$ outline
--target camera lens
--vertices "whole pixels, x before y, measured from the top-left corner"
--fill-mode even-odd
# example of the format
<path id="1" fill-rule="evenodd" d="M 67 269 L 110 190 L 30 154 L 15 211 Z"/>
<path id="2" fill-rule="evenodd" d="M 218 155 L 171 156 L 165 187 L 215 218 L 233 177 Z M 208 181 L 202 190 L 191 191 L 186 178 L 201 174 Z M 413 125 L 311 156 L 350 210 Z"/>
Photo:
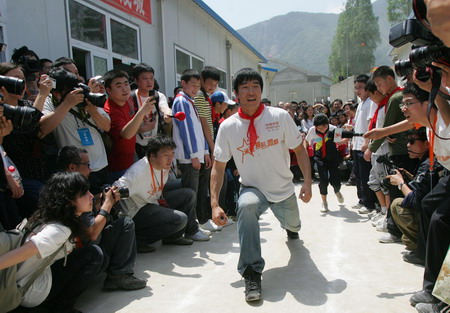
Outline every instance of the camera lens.
<path id="1" fill-rule="evenodd" d="M 12 106 L 5 103 L 1 105 L 4 107 L 3 114 L 7 119 L 12 121 L 12 123 L 15 128 L 22 128 L 26 127 L 30 125 L 34 122 L 39 120 L 42 115 L 40 111 L 33 107 L 19 106 Z M 19 131 L 19 129 L 14 130 Z"/>
<path id="2" fill-rule="evenodd" d="M 402 77 L 407 75 L 413 72 L 413 68 L 411 63 L 410 60 L 400 60 L 395 62 L 395 71 L 398 76 Z"/>
<path id="3" fill-rule="evenodd" d="M 426 67 L 431 65 L 432 62 L 438 62 L 446 64 L 450 64 L 450 49 L 445 47 L 441 45 L 432 45 L 428 46 L 425 46 L 414 49 L 410 52 L 410 59 L 413 67 L 417 69 Z"/>
<path id="4" fill-rule="evenodd" d="M 25 81 L 17 78 L 4 76 L 0 75 L 0 86 L 3 86 L 9 93 L 17 95 L 21 95 L 23 92 L 25 88 Z"/>

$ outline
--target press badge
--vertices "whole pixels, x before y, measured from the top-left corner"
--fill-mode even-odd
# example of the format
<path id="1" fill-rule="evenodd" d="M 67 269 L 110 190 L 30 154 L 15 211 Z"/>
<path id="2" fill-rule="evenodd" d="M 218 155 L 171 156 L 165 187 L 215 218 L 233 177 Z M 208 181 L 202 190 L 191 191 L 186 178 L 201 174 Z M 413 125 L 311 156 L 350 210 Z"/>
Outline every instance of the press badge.
<path id="1" fill-rule="evenodd" d="M 85 146 L 89 146 L 94 144 L 90 131 L 88 128 L 80 128 L 78 129 L 77 129 L 80 139 L 82 145 Z"/>

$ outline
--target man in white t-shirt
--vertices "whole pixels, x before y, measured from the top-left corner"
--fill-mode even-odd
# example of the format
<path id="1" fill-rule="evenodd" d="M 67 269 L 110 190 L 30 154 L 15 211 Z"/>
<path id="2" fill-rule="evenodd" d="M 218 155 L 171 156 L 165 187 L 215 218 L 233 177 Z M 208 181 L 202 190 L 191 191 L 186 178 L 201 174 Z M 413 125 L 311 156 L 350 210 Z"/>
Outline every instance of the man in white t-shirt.
<path id="1" fill-rule="evenodd" d="M 258 221 L 261 214 L 270 207 L 281 224 L 287 231 L 289 238 L 297 239 L 301 225 L 297 201 L 292 180 L 293 176 L 290 170 L 289 148 L 294 150 L 304 177 L 304 184 L 301 189 L 299 197 L 303 202 L 308 202 L 311 197 L 311 176 L 309 158 L 302 144 L 302 137 L 293 120 L 286 111 L 264 106 L 261 102 L 261 97 L 263 86 L 263 80 L 258 72 L 249 68 L 244 68 L 237 72 L 234 84 L 234 91 L 241 106 L 238 113 L 225 120 L 221 125 L 216 141 L 214 153 L 215 160 L 211 177 L 211 204 L 213 221 L 218 225 L 224 226 L 227 221 L 227 216 L 219 205 L 219 195 L 222 185 L 224 172 L 227 161 L 233 157 L 241 178 L 242 187 L 238 201 L 238 231 L 241 250 L 238 268 L 239 273 L 245 278 L 245 301 L 252 301 L 259 300 L 261 296 L 261 276 L 265 262 L 261 255 L 261 247 Z"/>
<path id="2" fill-rule="evenodd" d="M 374 192 L 369 187 L 367 183 L 369 180 L 369 175 L 371 168 L 371 162 L 364 160 L 364 151 L 367 149 L 368 145 L 364 138 L 356 136 L 352 140 L 353 165 L 355 169 L 355 175 L 357 188 L 357 192 L 359 200 L 358 205 L 360 208 L 364 207 L 371 211 L 375 209 L 376 198 Z M 361 99 L 356 112 L 354 129 L 355 133 L 366 133 L 368 130 L 371 109 L 377 106 L 370 98 L 369 91 L 366 87 L 369 77 L 362 73 L 355 78 L 354 86 L 357 96 Z"/>
<path id="3" fill-rule="evenodd" d="M 145 116 L 136 135 L 136 151 L 139 159 L 145 156 L 145 151 L 149 138 L 154 137 L 159 133 L 162 133 L 164 123 L 172 123 L 170 116 L 172 112 L 168 105 L 166 96 L 162 93 L 154 89 L 155 85 L 154 73 L 154 69 L 145 63 L 141 63 L 134 66 L 131 73 L 138 88 L 132 91 L 131 95 L 135 109 L 135 112 L 143 105 L 149 96 L 149 92 L 154 92 L 155 96 L 159 99 L 155 104 L 153 110 L 149 115 Z"/>

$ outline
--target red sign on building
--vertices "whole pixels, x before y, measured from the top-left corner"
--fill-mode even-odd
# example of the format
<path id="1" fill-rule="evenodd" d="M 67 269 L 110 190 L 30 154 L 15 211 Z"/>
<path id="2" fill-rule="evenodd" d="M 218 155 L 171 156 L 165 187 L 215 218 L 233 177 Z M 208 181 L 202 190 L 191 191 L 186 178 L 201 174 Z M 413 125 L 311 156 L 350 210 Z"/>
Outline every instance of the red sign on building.
<path id="1" fill-rule="evenodd" d="M 101 0 L 104 2 L 128 14 L 130 14 L 150 24 L 152 23 L 151 14 L 151 0 Z"/>

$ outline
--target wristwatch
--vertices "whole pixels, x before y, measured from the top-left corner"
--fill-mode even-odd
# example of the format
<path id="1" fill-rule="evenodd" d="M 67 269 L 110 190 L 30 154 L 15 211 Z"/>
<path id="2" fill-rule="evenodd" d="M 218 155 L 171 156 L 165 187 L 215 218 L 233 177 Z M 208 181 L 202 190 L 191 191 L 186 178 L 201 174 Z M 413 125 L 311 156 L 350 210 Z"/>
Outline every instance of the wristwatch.
<path id="1" fill-rule="evenodd" d="M 109 212 L 103 209 L 100 209 L 99 213 L 97 214 L 103 216 L 107 219 L 109 218 L 110 214 Z"/>
<path id="2" fill-rule="evenodd" d="M 403 182 L 398 185 L 398 189 L 401 191 L 402 190 L 402 186 L 406 183 Z"/>

